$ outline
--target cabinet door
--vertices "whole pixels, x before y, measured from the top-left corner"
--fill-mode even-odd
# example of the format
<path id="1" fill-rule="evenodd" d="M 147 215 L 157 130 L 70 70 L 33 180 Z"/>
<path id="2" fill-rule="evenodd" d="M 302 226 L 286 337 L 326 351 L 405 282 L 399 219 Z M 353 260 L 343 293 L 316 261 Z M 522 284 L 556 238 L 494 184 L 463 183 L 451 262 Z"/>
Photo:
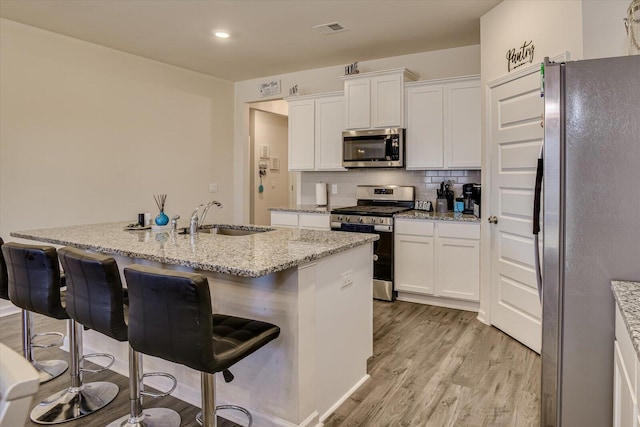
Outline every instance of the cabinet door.
<path id="1" fill-rule="evenodd" d="M 309 229 L 329 231 L 330 229 L 330 214 L 311 214 L 299 213 L 299 224 L 300 228 L 305 229 Z"/>
<path id="2" fill-rule="evenodd" d="M 446 102 L 447 119 L 446 138 L 446 165 L 450 168 L 481 168 L 481 95 L 479 79 L 466 82 L 454 83 L 446 86 Z"/>
<path id="3" fill-rule="evenodd" d="M 345 91 L 345 118 L 344 127 L 347 129 L 367 129 L 371 127 L 371 83 L 369 78 L 364 78 L 360 79 L 346 80 L 344 85 Z"/>
<path id="4" fill-rule="evenodd" d="M 625 366 L 618 340 L 614 340 L 614 382 L 613 405 L 614 418 L 613 423 L 613 427 L 636 427 L 636 416 L 634 412 L 635 408 L 633 386 L 627 370 Z"/>
<path id="5" fill-rule="evenodd" d="M 294 228 L 298 228 L 298 214 L 294 212 L 290 212 L 272 211 L 271 214 L 271 225 L 276 226 Z"/>
<path id="6" fill-rule="evenodd" d="M 316 170 L 347 170 L 342 165 L 342 134 L 344 122 L 344 96 L 332 96 L 317 99 L 315 106 L 315 164 Z"/>
<path id="7" fill-rule="evenodd" d="M 371 127 L 376 128 L 391 128 L 402 127 L 404 122 L 402 113 L 404 100 L 404 94 L 403 85 L 404 81 L 402 73 L 393 75 L 376 76 L 371 78 Z"/>
<path id="8" fill-rule="evenodd" d="M 444 90 L 442 85 L 426 85 L 424 86 L 413 86 L 407 89 L 406 93 L 407 101 L 407 125 L 405 146 L 406 152 L 406 169 L 443 168 L 444 161 Z"/>
<path id="9" fill-rule="evenodd" d="M 289 118 L 288 129 L 289 149 L 288 156 L 289 170 L 314 170 L 315 165 L 314 162 L 315 151 L 314 144 L 315 130 L 314 126 L 315 114 L 315 103 L 313 99 L 306 99 L 308 100 L 289 101 Z"/>
<path id="10" fill-rule="evenodd" d="M 429 295 L 433 295 L 434 291 L 434 238 L 422 236 L 396 234 L 395 238 L 394 259 L 394 277 L 396 290 Z"/>
<path id="11" fill-rule="evenodd" d="M 480 260 L 479 241 L 475 240 L 444 238 L 437 238 L 436 260 L 437 264 L 437 295 L 452 298 L 474 301 L 479 301 L 479 292 Z"/>

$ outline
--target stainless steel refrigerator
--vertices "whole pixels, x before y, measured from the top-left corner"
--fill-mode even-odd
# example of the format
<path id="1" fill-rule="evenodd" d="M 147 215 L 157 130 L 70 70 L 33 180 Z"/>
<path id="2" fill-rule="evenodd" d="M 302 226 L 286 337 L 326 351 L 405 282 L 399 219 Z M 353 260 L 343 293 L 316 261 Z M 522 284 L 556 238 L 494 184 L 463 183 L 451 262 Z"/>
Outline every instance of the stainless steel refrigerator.
<path id="1" fill-rule="evenodd" d="M 544 63 L 544 98 L 545 102 L 542 195 L 542 360 L 541 426 L 600 427 L 612 425 L 614 314 L 614 301 L 610 285 L 611 279 L 640 281 L 640 56 L 621 57 L 560 63 Z"/>

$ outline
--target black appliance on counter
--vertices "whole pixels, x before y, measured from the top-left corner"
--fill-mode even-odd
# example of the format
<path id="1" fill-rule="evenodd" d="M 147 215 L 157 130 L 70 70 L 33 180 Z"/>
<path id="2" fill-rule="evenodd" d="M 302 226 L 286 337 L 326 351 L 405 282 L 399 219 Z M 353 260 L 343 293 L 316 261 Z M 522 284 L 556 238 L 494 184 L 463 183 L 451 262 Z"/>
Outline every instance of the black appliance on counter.
<path id="1" fill-rule="evenodd" d="M 415 198 L 415 189 L 411 186 L 357 186 L 356 191 L 357 205 L 331 210 L 331 230 L 367 233 L 376 233 L 381 237 L 374 244 L 373 298 L 389 301 L 395 300 L 395 293 L 393 284 L 394 270 L 394 241 L 393 228 L 394 222 L 393 215 L 413 209 Z"/>
<path id="2" fill-rule="evenodd" d="M 462 188 L 464 208 L 463 209 L 463 213 L 468 214 L 473 214 L 480 218 L 481 192 L 481 184 L 464 184 Z"/>

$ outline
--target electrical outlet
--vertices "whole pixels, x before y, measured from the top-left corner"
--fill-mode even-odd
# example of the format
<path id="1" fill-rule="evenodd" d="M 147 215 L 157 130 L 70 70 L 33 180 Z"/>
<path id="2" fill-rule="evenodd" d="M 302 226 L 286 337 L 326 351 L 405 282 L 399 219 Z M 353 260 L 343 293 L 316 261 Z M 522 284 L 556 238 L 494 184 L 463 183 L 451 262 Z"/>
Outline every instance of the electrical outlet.
<path id="1" fill-rule="evenodd" d="M 332 184 L 331 187 L 331 194 L 335 194 L 334 195 L 338 193 L 338 191 L 337 184 Z"/>
<path id="2" fill-rule="evenodd" d="M 348 286 L 353 284 L 353 270 L 349 270 L 343 273 L 342 274 L 342 283 L 341 287 L 344 288 Z"/>
<path id="3" fill-rule="evenodd" d="M 218 191 L 218 184 L 216 183 L 210 183 L 209 186 L 209 192 L 212 193 L 217 193 Z"/>

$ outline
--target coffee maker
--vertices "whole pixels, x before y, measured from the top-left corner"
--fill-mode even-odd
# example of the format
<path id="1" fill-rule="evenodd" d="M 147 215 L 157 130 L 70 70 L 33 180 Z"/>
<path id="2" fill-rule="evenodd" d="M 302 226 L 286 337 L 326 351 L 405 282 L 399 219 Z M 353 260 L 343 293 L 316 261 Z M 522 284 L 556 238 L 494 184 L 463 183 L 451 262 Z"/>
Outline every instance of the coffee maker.
<path id="1" fill-rule="evenodd" d="M 463 198 L 463 213 L 468 214 L 473 214 L 480 218 L 481 189 L 481 184 L 473 183 L 475 184 L 464 184 L 462 188 Z"/>

